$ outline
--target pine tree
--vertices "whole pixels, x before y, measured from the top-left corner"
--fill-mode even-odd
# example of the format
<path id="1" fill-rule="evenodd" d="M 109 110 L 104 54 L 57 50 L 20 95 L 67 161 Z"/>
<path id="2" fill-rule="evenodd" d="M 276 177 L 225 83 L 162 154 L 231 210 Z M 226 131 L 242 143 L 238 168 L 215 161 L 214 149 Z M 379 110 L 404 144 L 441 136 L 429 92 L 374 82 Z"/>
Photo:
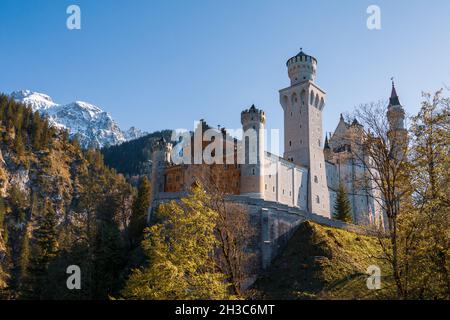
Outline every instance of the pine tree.
<path id="1" fill-rule="evenodd" d="M 3 198 L 0 197 L 0 232 L 2 236 L 3 242 L 6 243 L 8 242 L 8 230 L 6 222 L 6 207 Z"/>
<path id="2" fill-rule="evenodd" d="M 108 299 L 109 296 L 117 293 L 121 281 L 120 276 L 122 270 L 124 258 L 124 248 L 121 236 L 115 219 L 118 208 L 118 197 L 111 195 L 106 198 L 99 206 L 97 214 L 97 221 L 96 232 L 93 247 L 93 272 L 92 295 L 94 299 Z"/>
<path id="3" fill-rule="evenodd" d="M 4 269 L 4 262 L 3 264 L 4 257 L 6 253 L 6 245 L 3 240 L 2 234 L 2 230 L 0 230 L 0 300 L 4 294 L 4 292 L 7 288 L 8 275 Z"/>
<path id="4" fill-rule="evenodd" d="M 7 242 L 6 237 L 6 230 L 7 230 L 5 221 L 6 209 L 2 198 L 0 198 L 0 299 L 2 298 L 3 294 L 2 292 L 6 290 L 7 286 L 7 282 L 8 276 L 5 270 L 4 269 L 4 262 L 6 254 L 7 249 L 6 246 Z"/>
<path id="5" fill-rule="evenodd" d="M 150 183 L 145 175 L 141 180 L 139 186 L 137 195 L 133 203 L 132 214 L 130 219 L 129 230 L 129 234 L 131 246 L 134 247 L 137 245 L 142 238 L 144 229 L 146 225 L 146 221 L 150 204 Z"/>
<path id="6" fill-rule="evenodd" d="M 19 157 L 23 155 L 25 151 L 24 143 L 23 142 L 22 135 L 20 131 L 17 131 L 16 136 L 14 142 L 14 149 L 16 153 Z"/>
<path id="7" fill-rule="evenodd" d="M 20 190 L 17 186 L 13 185 L 10 190 L 9 193 L 9 206 L 11 210 L 12 217 L 16 220 L 16 223 L 20 224 L 24 222 L 26 217 L 26 209 L 27 205 L 26 196 L 23 191 Z"/>
<path id="8" fill-rule="evenodd" d="M 29 293 L 24 295 L 26 298 L 39 299 L 45 298 L 45 285 L 48 275 L 47 273 L 50 262 L 56 257 L 58 247 L 56 225 L 57 224 L 54 210 L 52 209 L 50 201 L 46 200 L 44 204 L 42 215 L 38 217 L 38 221 L 37 228 L 33 231 L 34 244 L 32 247 L 32 254 L 29 265 L 28 274 L 30 280 Z"/>
<path id="9" fill-rule="evenodd" d="M 42 146 L 43 125 L 43 122 L 38 112 L 33 113 L 32 124 L 32 138 L 33 146 L 35 150 L 40 150 Z"/>
<path id="10" fill-rule="evenodd" d="M 29 242 L 30 240 L 28 232 L 29 229 L 27 224 L 23 234 L 21 247 L 19 265 L 19 273 L 20 271 L 19 277 L 20 283 L 21 285 L 25 285 L 27 283 L 28 279 L 28 272 L 30 256 L 30 251 Z"/>
<path id="11" fill-rule="evenodd" d="M 338 189 L 337 196 L 334 208 L 335 212 L 334 215 L 334 219 L 349 223 L 352 223 L 351 206 L 348 197 L 346 189 L 344 184 L 341 182 Z"/>

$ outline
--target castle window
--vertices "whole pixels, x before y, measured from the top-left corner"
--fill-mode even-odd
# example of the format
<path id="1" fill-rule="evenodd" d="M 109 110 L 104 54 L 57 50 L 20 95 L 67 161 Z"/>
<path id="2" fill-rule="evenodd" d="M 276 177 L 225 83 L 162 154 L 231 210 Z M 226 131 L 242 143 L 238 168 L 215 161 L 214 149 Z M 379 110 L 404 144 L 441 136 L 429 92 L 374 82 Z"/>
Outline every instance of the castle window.
<path id="1" fill-rule="evenodd" d="M 255 169 L 252 169 L 252 174 L 255 175 Z"/>
<path id="2" fill-rule="evenodd" d="M 273 187 L 273 192 L 275 192 L 275 187 Z"/>
<path id="3" fill-rule="evenodd" d="M 319 204 L 320 204 L 320 198 L 317 194 L 316 196 L 316 203 Z"/>
<path id="4" fill-rule="evenodd" d="M 320 147 L 321 146 L 321 142 L 319 138 L 318 140 L 318 146 Z"/>
<path id="5" fill-rule="evenodd" d="M 283 196 L 285 194 L 285 190 L 283 188 L 282 194 L 283 192 Z"/>
<path id="6" fill-rule="evenodd" d="M 290 140 L 289 142 L 289 146 L 292 146 L 292 142 Z"/>
<path id="7" fill-rule="evenodd" d="M 318 177 L 316 176 L 314 176 L 314 182 L 317 183 L 318 183 Z"/>
<path id="8" fill-rule="evenodd" d="M 267 190 L 267 184 L 265 184 L 265 190 Z"/>

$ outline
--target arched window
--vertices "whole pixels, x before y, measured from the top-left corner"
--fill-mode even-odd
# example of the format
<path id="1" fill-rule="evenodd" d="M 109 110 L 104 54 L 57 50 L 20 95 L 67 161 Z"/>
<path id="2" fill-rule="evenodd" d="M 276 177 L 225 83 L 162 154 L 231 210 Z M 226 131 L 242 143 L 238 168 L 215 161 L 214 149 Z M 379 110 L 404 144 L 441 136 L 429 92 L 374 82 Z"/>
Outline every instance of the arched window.
<path id="1" fill-rule="evenodd" d="M 296 105 L 296 104 L 298 101 L 297 94 L 295 93 L 293 93 L 291 97 L 291 102 L 292 106 Z"/>
<path id="2" fill-rule="evenodd" d="M 324 100 L 322 96 L 320 103 L 320 105 L 319 109 L 322 110 L 323 110 L 324 106 Z"/>
<path id="3" fill-rule="evenodd" d="M 310 104 L 313 105 L 314 103 L 314 93 L 315 92 L 311 91 L 310 96 Z"/>
<path id="4" fill-rule="evenodd" d="M 319 106 L 319 96 L 320 95 L 316 94 L 315 103 L 316 104 L 314 104 L 317 109 Z"/>
<path id="5" fill-rule="evenodd" d="M 318 177 L 316 176 L 314 176 L 314 182 L 317 183 L 318 183 Z"/>
<path id="6" fill-rule="evenodd" d="M 300 99 L 301 101 L 302 106 L 304 106 L 307 100 L 307 94 L 305 90 L 302 90 Z"/>
<path id="7" fill-rule="evenodd" d="M 317 194 L 316 196 L 316 203 L 319 204 L 320 204 L 320 198 Z"/>
<path id="8" fill-rule="evenodd" d="M 287 107 L 289 103 L 289 99 L 288 96 L 285 95 L 283 98 L 284 106 L 286 106 Z"/>

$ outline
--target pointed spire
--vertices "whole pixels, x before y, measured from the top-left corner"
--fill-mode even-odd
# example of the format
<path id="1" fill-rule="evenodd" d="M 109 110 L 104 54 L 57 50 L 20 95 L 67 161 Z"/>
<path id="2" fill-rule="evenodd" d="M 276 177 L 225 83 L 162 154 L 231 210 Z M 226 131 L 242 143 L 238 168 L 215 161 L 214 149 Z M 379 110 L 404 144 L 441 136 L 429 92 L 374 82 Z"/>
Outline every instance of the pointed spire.
<path id="1" fill-rule="evenodd" d="M 399 97 L 398 97 L 395 86 L 394 79 L 393 77 L 391 78 L 392 82 L 392 88 L 390 100 L 390 106 L 393 106 L 400 105 Z"/>
<path id="2" fill-rule="evenodd" d="M 328 138 L 328 134 L 326 134 L 325 138 L 324 149 L 330 149 Z"/>
<path id="3" fill-rule="evenodd" d="M 344 120 L 343 114 L 341 112 L 340 116 L 340 120 Z"/>

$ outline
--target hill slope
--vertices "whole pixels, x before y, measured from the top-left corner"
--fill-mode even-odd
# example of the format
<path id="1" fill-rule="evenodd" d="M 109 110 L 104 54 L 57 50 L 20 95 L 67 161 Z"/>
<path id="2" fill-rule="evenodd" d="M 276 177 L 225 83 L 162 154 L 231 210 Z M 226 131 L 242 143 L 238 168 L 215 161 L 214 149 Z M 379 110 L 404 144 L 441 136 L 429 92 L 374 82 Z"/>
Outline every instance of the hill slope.
<path id="1" fill-rule="evenodd" d="M 105 299 L 120 287 L 120 276 L 124 268 L 124 248 L 128 241 L 125 230 L 131 214 L 133 190 L 124 177 L 106 167 L 98 150 L 82 150 L 76 141 L 69 141 L 69 132 L 55 128 L 30 107 L 0 94 L 0 298 L 51 299 L 75 298 L 80 299 Z M 96 272 L 100 275 L 82 278 L 84 290 L 68 291 L 65 282 L 67 265 L 76 264 L 87 274 Z"/>
<path id="2" fill-rule="evenodd" d="M 359 235 L 351 232 L 323 226 L 310 222 L 306 222 L 301 225 L 279 257 L 274 262 L 266 274 L 258 279 L 255 286 L 263 294 L 264 298 L 275 299 L 380 299 L 390 297 L 390 290 L 389 281 L 383 275 L 386 275 L 388 269 L 384 261 L 380 259 L 381 249 L 377 238 Z M 366 281 L 368 277 L 366 271 L 369 265 L 378 265 L 382 270 L 382 290 L 371 290 L 367 289 Z"/>

